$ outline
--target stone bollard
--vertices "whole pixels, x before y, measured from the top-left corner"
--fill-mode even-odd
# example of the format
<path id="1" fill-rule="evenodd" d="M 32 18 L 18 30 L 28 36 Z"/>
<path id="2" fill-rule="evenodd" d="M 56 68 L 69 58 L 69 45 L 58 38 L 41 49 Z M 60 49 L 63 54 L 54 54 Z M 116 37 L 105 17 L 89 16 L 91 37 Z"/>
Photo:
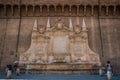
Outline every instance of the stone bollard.
<path id="1" fill-rule="evenodd" d="M 16 70 L 16 75 L 20 75 L 20 69 L 18 67 Z"/>
<path id="2" fill-rule="evenodd" d="M 104 75 L 104 68 L 100 63 L 99 65 L 99 75 L 102 76 Z"/>
<path id="3" fill-rule="evenodd" d="M 7 75 L 8 69 L 8 68 L 5 68 L 5 72 Z"/>
<path id="4" fill-rule="evenodd" d="M 112 72 L 111 71 L 107 71 L 107 76 L 108 80 L 112 80 Z"/>
<path id="5" fill-rule="evenodd" d="M 103 69 L 101 68 L 99 68 L 99 75 L 102 76 L 103 74 Z"/>
<path id="6" fill-rule="evenodd" d="M 29 70 L 30 68 L 28 64 L 26 67 L 26 72 L 24 73 L 28 74 L 29 72 Z"/>
<path id="7" fill-rule="evenodd" d="M 11 79 L 12 74 L 12 70 L 8 70 L 7 73 L 7 79 Z"/>

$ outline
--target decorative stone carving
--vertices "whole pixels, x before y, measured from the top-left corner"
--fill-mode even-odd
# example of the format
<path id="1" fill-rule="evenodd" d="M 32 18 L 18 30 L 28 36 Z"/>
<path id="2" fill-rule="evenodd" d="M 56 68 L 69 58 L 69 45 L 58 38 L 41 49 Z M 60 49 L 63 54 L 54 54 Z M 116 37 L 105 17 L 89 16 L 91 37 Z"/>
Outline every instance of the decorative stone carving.
<path id="1" fill-rule="evenodd" d="M 55 25 L 55 28 L 60 29 L 62 29 L 64 25 L 61 18 L 60 17 Z"/>
<path id="2" fill-rule="evenodd" d="M 71 30 L 70 27 L 66 27 L 61 20 L 60 18 L 53 28 L 49 28 L 49 30 L 47 30 L 42 26 L 38 26 L 37 25 L 37 30 L 34 29 L 36 26 L 35 24 L 33 28 L 32 35 L 32 39 L 30 48 L 25 52 L 20 54 L 20 61 L 26 63 L 52 63 L 56 62 L 73 63 L 77 63 L 82 64 L 86 63 L 93 64 L 97 65 L 100 64 L 99 55 L 91 50 L 88 45 L 88 37 L 86 25 L 84 19 L 83 20 L 83 25 L 81 30 L 80 26 L 76 26 L 74 30 Z M 35 23 L 36 25 L 36 20 Z"/>
<path id="3" fill-rule="evenodd" d="M 37 28 L 37 29 L 41 35 L 42 34 L 45 32 L 46 29 L 47 28 L 41 25 L 40 24 Z"/>
<path id="4" fill-rule="evenodd" d="M 77 24 L 74 28 L 74 32 L 78 34 L 81 32 L 81 27 L 78 25 Z"/>
<path id="5" fill-rule="evenodd" d="M 70 16 L 69 23 L 69 27 L 72 31 L 73 30 L 73 26 L 71 17 Z"/>

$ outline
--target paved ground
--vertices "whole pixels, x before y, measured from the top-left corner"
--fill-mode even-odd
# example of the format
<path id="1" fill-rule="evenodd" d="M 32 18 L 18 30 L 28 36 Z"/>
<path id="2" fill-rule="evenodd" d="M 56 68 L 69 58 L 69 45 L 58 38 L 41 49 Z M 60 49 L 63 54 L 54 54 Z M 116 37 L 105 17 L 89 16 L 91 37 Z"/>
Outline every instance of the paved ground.
<path id="1" fill-rule="evenodd" d="M 17 74 L 13 74 L 12 77 L 12 79 L 33 79 L 46 80 L 107 80 L 106 76 L 105 75 L 101 77 L 102 76 L 96 75 L 62 75 L 54 74 L 56 75 L 42 74 L 22 74 L 18 76 L 15 75 Z M 6 79 L 6 74 L 2 72 L 0 72 L 0 79 Z M 120 75 L 114 75 L 112 80 L 120 80 Z"/>

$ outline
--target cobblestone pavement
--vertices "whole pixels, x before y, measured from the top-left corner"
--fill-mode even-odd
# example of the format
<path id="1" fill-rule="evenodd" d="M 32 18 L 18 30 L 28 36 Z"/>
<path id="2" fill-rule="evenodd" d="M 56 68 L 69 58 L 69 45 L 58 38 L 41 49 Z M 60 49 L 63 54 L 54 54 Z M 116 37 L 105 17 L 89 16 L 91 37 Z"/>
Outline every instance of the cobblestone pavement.
<path id="1" fill-rule="evenodd" d="M 106 75 L 102 76 L 96 75 L 76 75 L 78 74 L 74 75 L 67 75 L 61 74 L 63 75 L 58 74 L 60 75 L 56 74 L 50 74 L 52 75 L 48 74 L 20 74 L 18 77 L 17 75 L 13 73 L 12 75 L 12 79 L 32 79 L 45 80 L 107 80 Z M 0 79 L 6 79 L 6 74 L 2 72 L 0 72 Z M 113 75 L 113 79 L 111 80 L 120 80 L 120 75 Z"/>

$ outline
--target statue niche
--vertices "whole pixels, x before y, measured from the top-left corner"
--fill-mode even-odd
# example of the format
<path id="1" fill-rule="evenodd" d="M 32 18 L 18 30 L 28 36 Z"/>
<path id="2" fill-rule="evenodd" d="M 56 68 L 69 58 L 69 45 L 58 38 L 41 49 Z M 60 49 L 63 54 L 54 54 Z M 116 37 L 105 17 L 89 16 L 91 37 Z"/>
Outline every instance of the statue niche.
<path id="1" fill-rule="evenodd" d="M 74 29 L 70 29 L 73 27 L 71 25 L 71 28 L 65 26 L 63 22 L 59 19 L 57 23 L 53 26 L 55 27 L 49 27 L 49 29 L 46 28 L 42 26 L 38 26 L 37 24 L 37 20 L 35 20 L 32 32 L 31 43 L 31 45 L 29 49 L 25 52 L 20 54 L 20 61 L 23 63 L 45 63 L 43 64 L 61 62 L 76 64 L 76 63 L 83 64 L 90 63 L 88 64 L 93 64 L 97 65 L 100 64 L 99 55 L 91 50 L 88 45 L 88 36 L 87 31 L 88 33 L 85 23 L 83 19 L 83 26 L 81 27 L 77 25 Z M 49 23 L 48 23 L 49 25 L 51 24 Z"/>

